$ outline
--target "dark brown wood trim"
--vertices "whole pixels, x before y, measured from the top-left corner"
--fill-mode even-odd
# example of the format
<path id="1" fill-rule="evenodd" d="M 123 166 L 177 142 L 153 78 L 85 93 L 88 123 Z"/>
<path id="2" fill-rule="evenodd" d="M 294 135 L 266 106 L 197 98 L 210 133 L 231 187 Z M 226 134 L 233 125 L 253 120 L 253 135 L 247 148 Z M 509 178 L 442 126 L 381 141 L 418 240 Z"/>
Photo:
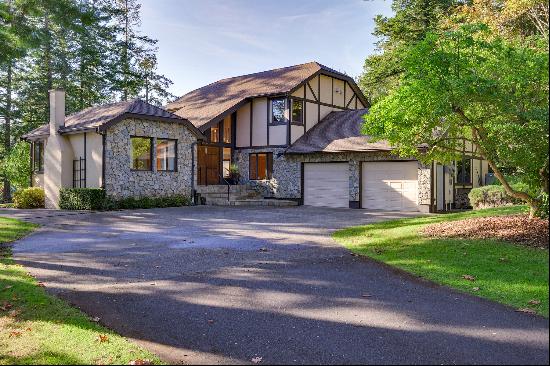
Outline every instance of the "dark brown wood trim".
<path id="1" fill-rule="evenodd" d="M 238 150 L 257 149 L 276 148 L 285 148 L 289 146 L 285 144 L 286 145 L 262 145 L 243 147 L 237 147 L 234 149 Z"/>
<path id="2" fill-rule="evenodd" d="M 266 114 L 267 118 L 266 119 L 267 137 L 266 141 L 267 145 L 270 145 L 270 116 L 271 98 L 267 98 L 266 107 Z"/>
<path id="3" fill-rule="evenodd" d="M 318 114 L 317 123 L 319 123 L 321 119 L 320 115 L 321 105 L 321 97 L 320 93 L 321 87 L 321 77 L 319 74 L 318 83 Z"/>
<path id="4" fill-rule="evenodd" d="M 286 137 L 287 145 L 290 145 L 291 137 L 291 129 L 292 113 L 291 108 L 292 110 L 292 99 L 288 98 L 286 100 L 288 106 L 289 116 L 287 123 L 287 135 Z"/>
<path id="5" fill-rule="evenodd" d="M 363 208 L 363 166 L 363 162 L 361 161 L 359 161 L 359 201 L 359 208 Z"/>
<path id="6" fill-rule="evenodd" d="M 300 177 L 301 183 L 300 181 L 301 189 L 300 204 L 303 205 L 304 205 L 304 162 L 301 162 L 301 168 L 300 166 L 301 172 Z"/>

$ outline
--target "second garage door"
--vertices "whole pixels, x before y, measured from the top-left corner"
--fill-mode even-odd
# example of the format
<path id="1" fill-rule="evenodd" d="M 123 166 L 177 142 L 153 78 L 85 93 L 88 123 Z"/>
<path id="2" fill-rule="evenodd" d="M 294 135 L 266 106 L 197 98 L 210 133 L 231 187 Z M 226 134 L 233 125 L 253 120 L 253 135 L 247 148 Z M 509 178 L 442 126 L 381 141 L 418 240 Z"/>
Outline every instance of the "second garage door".
<path id="1" fill-rule="evenodd" d="M 404 211 L 418 211 L 417 198 L 418 164 L 415 160 L 410 162 L 364 162 L 362 168 L 362 204 L 363 208 L 370 209 Z"/>
<path id="2" fill-rule="evenodd" d="M 304 205 L 331 207 L 349 207 L 349 164 L 347 163 L 304 163 Z"/>

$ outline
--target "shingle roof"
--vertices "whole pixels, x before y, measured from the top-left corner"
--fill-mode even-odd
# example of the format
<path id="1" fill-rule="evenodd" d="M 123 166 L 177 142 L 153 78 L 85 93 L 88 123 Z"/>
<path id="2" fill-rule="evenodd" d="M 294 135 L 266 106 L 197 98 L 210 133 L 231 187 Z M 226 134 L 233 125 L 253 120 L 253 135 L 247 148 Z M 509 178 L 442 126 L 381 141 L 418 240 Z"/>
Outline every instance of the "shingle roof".
<path id="1" fill-rule="evenodd" d="M 185 119 L 167 111 L 159 107 L 154 106 L 139 99 L 133 99 L 135 100 L 125 101 L 97 106 L 87 108 L 66 117 L 65 122 L 65 126 L 59 129 L 59 133 L 65 133 L 90 130 L 95 129 L 103 129 L 125 117 L 130 117 L 141 118 L 146 117 L 158 120 L 162 120 L 187 124 L 191 128 L 200 135 L 200 132 Z M 23 139 L 30 140 L 47 136 L 49 135 L 49 124 L 45 124 L 37 128 L 22 136 Z"/>
<path id="2" fill-rule="evenodd" d="M 197 127 L 204 131 L 208 127 L 208 123 L 220 119 L 223 115 L 233 111 L 249 98 L 281 94 L 287 93 L 321 70 L 329 74 L 337 75 L 349 81 L 352 87 L 356 88 L 354 81 L 348 76 L 316 62 L 308 63 L 251 74 L 224 79 L 205 86 L 190 92 L 165 107 L 176 114 L 189 120 Z M 361 92 L 357 89 L 358 93 L 362 96 Z"/>
<path id="3" fill-rule="evenodd" d="M 381 151 L 391 151 L 392 149 L 386 141 L 371 142 L 371 137 L 361 134 L 361 126 L 363 122 L 362 116 L 368 112 L 368 109 L 360 109 L 356 110 L 351 110 L 332 112 L 291 145 L 286 151 L 286 153 L 293 154 L 302 154 L 320 152 L 330 153 L 339 152 L 358 152 Z"/>

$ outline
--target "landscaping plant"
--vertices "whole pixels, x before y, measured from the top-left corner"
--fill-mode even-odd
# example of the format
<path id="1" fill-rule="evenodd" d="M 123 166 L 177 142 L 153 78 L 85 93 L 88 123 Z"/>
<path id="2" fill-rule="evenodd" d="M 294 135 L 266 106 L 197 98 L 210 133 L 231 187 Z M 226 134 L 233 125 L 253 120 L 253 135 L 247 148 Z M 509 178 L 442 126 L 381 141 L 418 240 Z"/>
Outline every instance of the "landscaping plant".
<path id="1" fill-rule="evenodd" d="M 45 193 L 43 189 L 38 187 L 30 187 L 15 192 L 13 200 L 14 200 L 14 207 L 16 208 L 25 209 L 44 208 L 45 204 Z"/>

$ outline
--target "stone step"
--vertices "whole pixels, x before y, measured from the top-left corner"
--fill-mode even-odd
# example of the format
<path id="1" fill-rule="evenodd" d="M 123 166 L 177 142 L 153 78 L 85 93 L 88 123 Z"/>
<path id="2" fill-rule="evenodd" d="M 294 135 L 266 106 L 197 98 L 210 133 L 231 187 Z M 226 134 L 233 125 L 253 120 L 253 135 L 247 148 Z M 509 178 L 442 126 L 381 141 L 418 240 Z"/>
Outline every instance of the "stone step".
<path id="1" fill-rule="evenodd" d="M 230 205 L 237 206 L 270 206 L 275 207 L 292 206 L 296 206 L 299 204 L 295 201 L 288 200 L 268 199 L 246 199 L 242 200 L 230 201 Z"/>

